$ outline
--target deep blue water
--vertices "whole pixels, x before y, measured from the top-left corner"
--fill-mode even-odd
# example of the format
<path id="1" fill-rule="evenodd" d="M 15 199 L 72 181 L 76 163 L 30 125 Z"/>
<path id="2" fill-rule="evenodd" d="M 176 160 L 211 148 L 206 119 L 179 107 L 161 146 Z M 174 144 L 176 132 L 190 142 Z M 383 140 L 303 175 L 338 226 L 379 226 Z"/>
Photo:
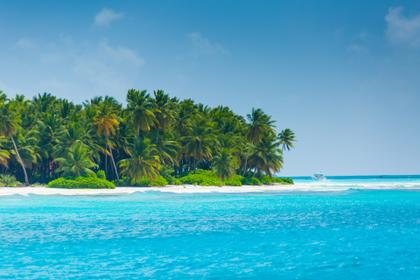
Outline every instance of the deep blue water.
<path id="1" fill-rule="evenodd" d="M 16 196 L 0 197 L 0 278 L 34 279 L 45 278 L 66 279 L 141 278 L 175 279 L 196 278 L 224 279 L 235 278 L 284 279 L 420 279 L 420 192 L 395 190 L 349 190 L 341 192 L 308 193 L 230 194 L 190 194 L 146 193 L 123 196 L 97 197 L 55 197 L 38 196 L 22 197 Z"/>

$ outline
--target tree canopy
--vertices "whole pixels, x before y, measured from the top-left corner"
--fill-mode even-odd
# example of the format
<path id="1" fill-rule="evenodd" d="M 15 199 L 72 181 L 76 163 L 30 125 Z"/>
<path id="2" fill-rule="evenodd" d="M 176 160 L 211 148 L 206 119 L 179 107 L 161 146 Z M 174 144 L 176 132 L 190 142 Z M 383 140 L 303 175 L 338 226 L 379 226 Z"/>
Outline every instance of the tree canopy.
<path id="1" fill-rule="evenodd" d="M 130 89 L 127 94 L 126 105 L 109 96 L 93 98 L 81 104 L 76 104 L 68 100 L 56 97 L 48 93 L 39 94 L 30 100 L 21 95 L 9 98 L 0 90 L 0 173 L 14 175 L 21 181 L 46 183 L 59 177 L 67 177 L 88 176 L 100 170 L 104 171 L 108 180 L 118 181 L 121 177 L 134 183 L 142 178 L 152 179 L 164 173 L 176 177 L 183 176 L 199 169 L 212 170 L 223 180 L 237 174 L 244 176 L 273 176 L 283 167 L 283 151 L 293 148 L 295 140 L 294 132 L 287 128 L 279 133 L 276 129 L 276 122 L 261 109 L 252 108 L 246 118 L 236 114 L 228 107 L 220 106 L 212 108 L 189 99 L 183 100 L 171 97 L 162 90 L 157 90 L 150 94 L 145 90 Z"/>

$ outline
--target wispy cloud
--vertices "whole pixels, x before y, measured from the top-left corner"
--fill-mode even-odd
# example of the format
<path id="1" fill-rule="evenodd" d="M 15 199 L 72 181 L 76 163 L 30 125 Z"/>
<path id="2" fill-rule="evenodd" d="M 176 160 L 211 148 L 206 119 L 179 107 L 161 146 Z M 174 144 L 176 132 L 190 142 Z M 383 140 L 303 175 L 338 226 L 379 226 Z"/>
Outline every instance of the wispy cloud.
<path id="1" fill-rule="evenodd" d="M 36 42 L 31 39 L 27 38 L 20 38 L 15 44 L 17 48 L 19 48 L 25 50 L 33 49 L 37 48 L 37 46 Z"/>
<path id="2" fill-rule="evenodd" d="M 105 56 L 117 63 L 128 63 L 133 64 L 137 66 L 140 66 L 144 64 L 144 59 L 138 56 L 136 52 L 133 50 L 129 48 L 121 46 L 113 47 L 108 44 L 109 43 L 104 42 L 100 44 L 100 51 L 104 53 Z"/>
<path id="3" fill-rule="evenodd" d="M 32 88 L 27 90 L 38 92 L 53 92 L 60 96 L 71 96 L 73 100 L 80 101 L 84 100 L 88 96 L 85 94 L 94 95 L 106 94 L 121 95 L 129 88 L 135 87 L 138 82 L 145 61 L 136 50 L 124 45 L 113 44 L 107 41 L 78 41 L 67 35 L 60 35 L 57 39 L 46 42 L 40 40 L 34 41 L 39 43 L 37 48 L 32 51 L 27 63 L 37 65 L 37 72 L 31 73 L 24 69 L 29 78 L 27 84 L 31 84 Z M 1 88 L 10 91 L 11 87 L 4 84 L 0 83 Z M 24 92 L 25 87 L 24 85 L 19 88 Z M 12 76 L 15 75 L 12 69 Z"/>
<path id="4" fill-rule="evenodd" d="M 100 27 L 107 26 L 113 22 L 122 19 L 124 16 L 124 14 L 119 12 L 117 12 L 111 9 L 105 8 L 102 9 L 102 10 L 97 13 L 94 19 L 94 25 Z"/>
<path id="5" fill-rule="evenodd" d="M 209 54 L 221 54 L 225 55 L 229 53 L 228 52 L 220 43 L 211 41 L 200 33 L 201 32 L 192 32 L 188 34 L 187 35 L 192 44 L 195 49 L 196 53 Z"/>
<path id="6" fill-rule="evenodd" d="M 417 14 L 411 17 L 405 16 L 403 13 L 403 7 L 393 7 L 389 9 L 388 14 L 384 17 L 387 24 L 386 33 L 388 39 L 391 43 L 399 45 L 403 45 L 411 47 L 420 47 L 420 14 Z"/>
<path id="7" fill-rule="evenodd" d="M 366 53 L 368 52 L 368 48 L 360 44 L 354 43 L 356 44 L 352 44 L 347 47 L 347 51 L 351 53 L 355 53 L 359 54 Z"/>

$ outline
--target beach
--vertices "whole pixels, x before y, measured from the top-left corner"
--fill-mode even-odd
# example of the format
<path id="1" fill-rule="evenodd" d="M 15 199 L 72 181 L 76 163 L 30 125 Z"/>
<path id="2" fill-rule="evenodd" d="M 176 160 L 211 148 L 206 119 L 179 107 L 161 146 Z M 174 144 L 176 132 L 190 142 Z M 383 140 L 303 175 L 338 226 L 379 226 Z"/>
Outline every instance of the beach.
<path id="1" fill-rule="evenodd" d="M 76 189 L 54 188 L 49 188 L 44 186 L 28 187 L 0 187 L 0 196 L 11 195 L 77 195 L 75 196 L 84 195 L 124 195 L 136 193 L 149 192 L 185 193 L 248 193 L 261 192 L 284 191 L 290 191 L 302 189 L 304 186 L 290 185 L 277 185 L 255 186 L 240 186 L 242 187 L 226 186 L 221 187 L 215 186 L 204 186 L 182 185 L 169 185 L 171 186 L 159 187 L 117 187 L 114 189 Z"/>
<path id="2" fill-rule="evenodd" d="M 409 182 L 399 181 L 395 181 L 353 182 L 348 182 L 326 181 L 324 182 L 301 182 L 291 185 L 276 184 L 272 185 L 252 186 L 247 185 L 243 186 L 208 186 L 186 185 L 170 185 L 163 187 L 143 187 L 121 186 L 114 189 L 78 189 L 50 188 L 43 186 L 15 187 L 0 187 L 0 196 L 15 195 L 57 195 L 70 196 L 91 195 L 95 196 L 100 195 L 127 195 L 137 193 L 154 192 L 188 194 L 217 193 L 252 193 L 275 192 L 334 192 L 352 190 L 410 190 L 420 190 L 420 181 L 413 181 Z"/>

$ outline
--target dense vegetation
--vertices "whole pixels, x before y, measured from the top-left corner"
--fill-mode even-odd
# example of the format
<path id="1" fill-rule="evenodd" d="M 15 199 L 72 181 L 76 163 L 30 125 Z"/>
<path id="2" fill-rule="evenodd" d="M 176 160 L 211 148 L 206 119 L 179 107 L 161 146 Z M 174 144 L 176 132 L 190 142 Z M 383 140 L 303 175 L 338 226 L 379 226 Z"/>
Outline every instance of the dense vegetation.
<path id="1" fill-rule="evenodd" d="M 195 103 L 191 99 L 183 100 L 170 97 L 161 90 L 157 90 L 151 95 L 144 91 L 130 89 L 127 94 L 127 104 L 123 105 L 111 97 L 96 97 L 79 105 L 46 93 L 40 94 L 30 100 L 21 95 L 9 98 L 0 90 L 0 172 L 11 184 L 15 184 L 12 175 L 26 184 L 35 182 L 44 183 L 50 182 L 49 186 L 70 187 L 80 186 L 113 188 L 114 183 L 107 184 L 107 180 L 120 184 L 135 185 L 159 185 L 184 183 L 210 185 L 223 185 L 258 184 L 275 182 L 290 183 L 287 179 L 271 178 L 283 167 L 283 151 L 291 149 L 295 141 L 294 133 L 288 128 L 277 134 L 274 120 L 260 109 L 253 109 L 245 118 L 236 114 L 230 108 L 221 106 L 213 108 Z"/>

